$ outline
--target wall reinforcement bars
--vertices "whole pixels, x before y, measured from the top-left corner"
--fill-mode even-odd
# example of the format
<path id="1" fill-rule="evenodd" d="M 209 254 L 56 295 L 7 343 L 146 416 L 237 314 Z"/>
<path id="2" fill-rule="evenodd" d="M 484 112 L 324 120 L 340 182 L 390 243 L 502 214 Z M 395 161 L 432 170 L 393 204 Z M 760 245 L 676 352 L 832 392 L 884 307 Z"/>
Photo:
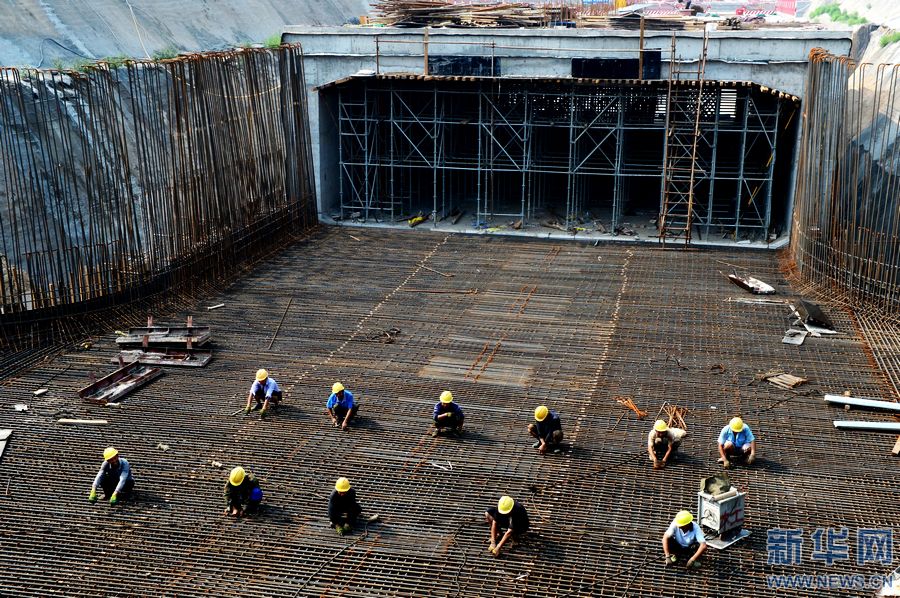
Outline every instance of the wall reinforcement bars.
<path id="1" fill-rule="evenodd" d="M 275 49 L 248 49 L 186 56 L 157 62 L 130 61 L 119 67 L 103 62 L 78 72 L 0 69 L 0 321 L 18 323 L 85 310 L 85 305 L 122 303 L 156 288 L 175 288 L 230 274 L 241 261 L 273 245 L 289 233 L 315 225 L 315 199 L 301 49 L 294 45 Z M 5 337 L 14 327 L 4 326 Z"/>
<path id="2" fill-rule="evenodd" d="M 792 256 L 802 277 L 830 293 L 847 297 L 852 301 L 896 317 L 900 310 L 900 156 L 900 112 L 897 101 L 900 97 L 900 65 L 855 64 L 847 59 L 814 50 L 811 54 L 803 138 L 801 142 L 792 238 Z"/>

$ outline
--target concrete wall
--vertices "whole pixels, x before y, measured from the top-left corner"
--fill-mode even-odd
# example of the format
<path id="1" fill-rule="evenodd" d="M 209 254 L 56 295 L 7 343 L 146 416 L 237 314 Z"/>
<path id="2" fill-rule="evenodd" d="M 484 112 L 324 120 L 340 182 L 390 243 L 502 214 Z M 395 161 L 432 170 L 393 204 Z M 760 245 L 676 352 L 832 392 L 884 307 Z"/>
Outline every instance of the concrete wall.
<path id="1" fill-rule="evenodd" d="M 200 51 L 226 48 L 245 43 L 260 42 L 283 31 L 287 24 L 338 25 L 368 12 L 368 0 L 146 0 L 142 2 L 115 0 L 4 0 L 0 13 L 0 66 L 52 67 L 57 60 L 67 64 L 82 56 L 92 59 L 121 55 L 145 58 L 160 50 L 171 48 L 181 51 Z"/>
<path id="2" fill-rule="evenodd" d="M 333 198 L 337 173 L 321 173 L 320 164 L 335 153 L 331 110 L 319 110 L 319 98 L 315 87 L 353 74 L 362 69 L 396 72 L 422 73 L 424 69 L 424 30 L 388 28 L 322 28 L 297 27 L 286 30 L 284 41 L 302 43 L 304 50 L 317 183 L 320 206 L 328 206 Z M 433 29 L 428 32 L 428 55 L 465 55 L 500 57 L 503 77 L 570 77 L 572 58 L 636 58 L 639 47 L 639 32 L 592 29 L 510 29 L 487 30 Z M 819 47 L 837 55 L 848 55 L 851 49 L 851 31 L 817 31 L 792 28 L 781 30 L 714 31 L 710 33 L 706 74 L 708 79 L 752 81 L 803 97 L 808 58 L 811 49 Z M 697 63 L 702 50 L 702 32 L 677 32 L 676 55 L 681 63 Z M 644 49 L 662 51 L 662 76 L 667 78 L 672 39 L 671 32 L 650 31 L 645 34 Z M 332 132 L 327 135 L 323 125 Z"/>

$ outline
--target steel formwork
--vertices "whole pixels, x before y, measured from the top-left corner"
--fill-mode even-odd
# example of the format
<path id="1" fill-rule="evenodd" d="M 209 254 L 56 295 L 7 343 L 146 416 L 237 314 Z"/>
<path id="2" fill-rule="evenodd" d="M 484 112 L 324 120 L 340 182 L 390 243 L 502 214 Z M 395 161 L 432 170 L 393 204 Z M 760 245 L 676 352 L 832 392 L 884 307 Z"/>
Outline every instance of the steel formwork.
<path id="1" fill-rule="evenodd" d="M 381 221 L 432 213 L 436 222 L 457 208 L 473 210 L 478 228 L 503 217 L 532 222 L 548 214 L 558 216 L 569 230 L 584 216 L 605 219 L 613 231 L 635 212 L 660 213 L 663 203 L 669 82 L 568 79 L 517 79 L 380 75 L 350 78 L 319 90 L 337 95 L 340 185 L 337 205 L 342 216 Z M 794 144 L 793 117 L 798 105 L 795 98 L 745 82 L 707 81 L 701 91 L 685 95 L 700 99 L 694 187 L 693 225 L 701 236 L 718 233 L 735 239 L 760 238 L 784 226 L 786 186 L 775 179 L 779 168 L 789 173 L 791 150 L 775 151 Z M 673 81 L 674 89 L 690 88 L 692 81 Z"/>

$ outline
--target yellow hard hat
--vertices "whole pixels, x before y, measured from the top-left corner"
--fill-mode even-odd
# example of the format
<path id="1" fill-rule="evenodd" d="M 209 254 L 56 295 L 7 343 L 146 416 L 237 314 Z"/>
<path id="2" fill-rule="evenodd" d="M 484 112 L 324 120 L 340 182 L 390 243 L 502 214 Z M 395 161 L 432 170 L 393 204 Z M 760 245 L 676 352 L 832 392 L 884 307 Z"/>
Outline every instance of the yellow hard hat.
<path id="1" fill-rule="evenodd" d="M 733 432 L 737 433 L 742 431 L 744 427 L 744 421 L 739 417 L 735 417 L 731 419 L 729 424 L 730 428 Z"/>
<path id="2" fill-rule="evenodd" d="M 256 380 L 260 382 L 265 381 L 268 377 L 268 373 L 266 369 L 259 369 L 256 374 Z"/>
<path id="3" fill-rule="evenodd" d="M 498 511 L 502 514 L 509 514 L 512 510 L 514 505 L 514 501 L 512 497 L 508 496 L 504 496 L 499 499 L 498 504 Z"/>
<path id="4" fill-rule="evenodd" d="M 535 420 L 540 422 L 545 420 L 549 412 L 548 407 L 541 405 L 536 408 L 534 414 Z"/>
<path id="5" fill-rule="evenodd" d="M 339 492 L 347 492 L 351 487 L 350 482 L 346 477 L 341 477 L 336 481 L 335 485 L 335 489 Z"/>
<path id="6" fill-rule="evenodd" d="M 231 485 L 238 486 L 242 483 L 245 477 L 246 473 L 242 467 L 239 466 L 232 469 L 229 476 L 229 481 Z"/>
<path id="7" fill-rule="evenodd" d="M 658 432 L 664 432 L 668 430 L 669 428 L 666 422 L 662 420 L 657 420 L 654 425 L 654 430 Z"/>
<path id="8" fill-rule="evenodd" d="M 337 393 L 344 390 L 344 386 L 339 382 L 335 382 L 332 386 L 332 393 L 336 394 Z"/>
<path id="9" fill-rule="evenodd" d="M 451 403 L 453 400 L 453 396 L 451 392 L 449 391 L 443 391 L 440 396 L 440 402 L 447 404 L 447 403 Z"/>
<path id="10" fill-rule="evenodd" d="M 108 460 L 118 455 L 118 450 L 112 447 L 109 447 L 105 449 L 103 454 L 104 460 Z"/>
<path id="11" fill-rule="evenodd" d="M 684 510 L 676 513 L 675 521 L 678 526 L 684 526 L 690 524 L 693 520 L 693 515 L 688 511 Z"/>

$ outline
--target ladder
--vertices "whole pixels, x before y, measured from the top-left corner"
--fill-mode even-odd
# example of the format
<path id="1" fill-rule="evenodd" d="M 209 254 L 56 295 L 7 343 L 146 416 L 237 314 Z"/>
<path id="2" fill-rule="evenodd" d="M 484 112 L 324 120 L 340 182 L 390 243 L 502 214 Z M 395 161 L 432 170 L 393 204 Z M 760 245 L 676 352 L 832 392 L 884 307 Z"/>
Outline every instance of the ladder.
<path id="1" fill-rule="evenodd" d="M 658 230 L 660 242 L 664 244 L 667 240 L 683 240 L 686 246 L 691 241 L 694 213 L 694 193 L 697 165 L 697 150 L 700 137 L 700 125 L 702 110 L 702 101 L 708 45 L 708 33 L 704 30 L 701 54 L 695 68 L 681 63 L 676 56 L 676 34 L 672 34 L 671 51 L 666 108 L 666 133 L 664 149 L 664 166 L 660 215 Z"/>

